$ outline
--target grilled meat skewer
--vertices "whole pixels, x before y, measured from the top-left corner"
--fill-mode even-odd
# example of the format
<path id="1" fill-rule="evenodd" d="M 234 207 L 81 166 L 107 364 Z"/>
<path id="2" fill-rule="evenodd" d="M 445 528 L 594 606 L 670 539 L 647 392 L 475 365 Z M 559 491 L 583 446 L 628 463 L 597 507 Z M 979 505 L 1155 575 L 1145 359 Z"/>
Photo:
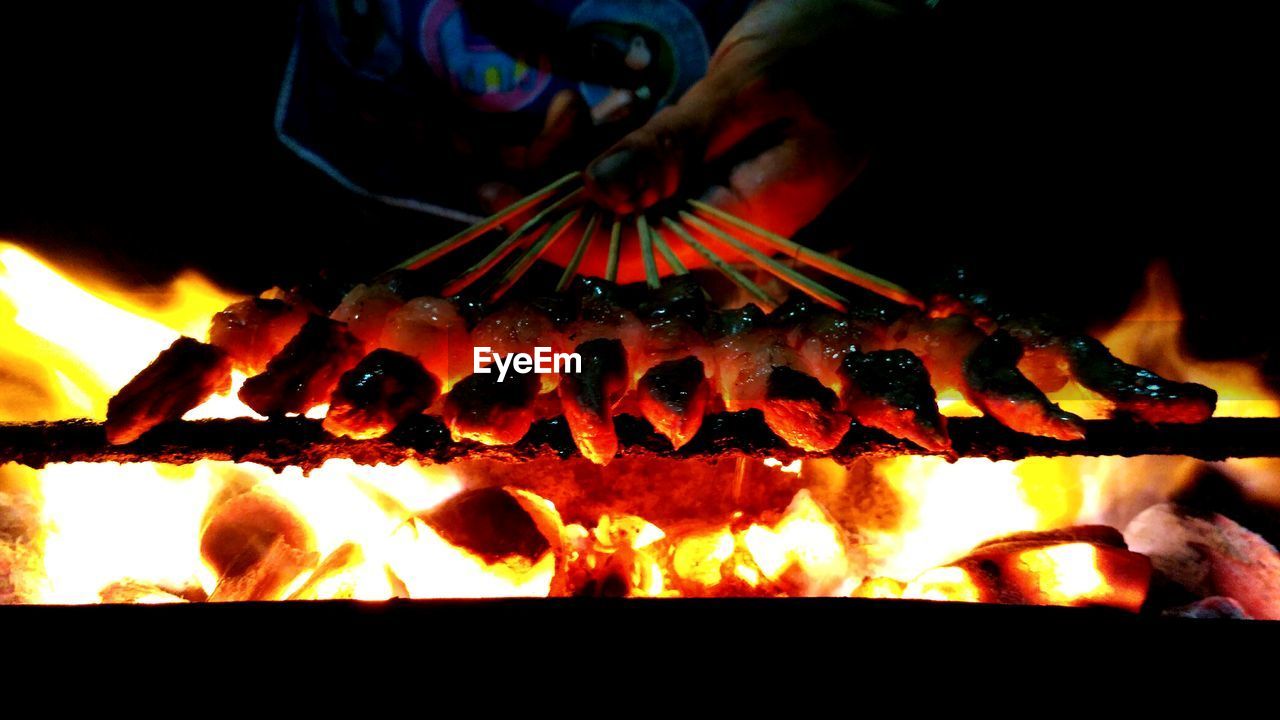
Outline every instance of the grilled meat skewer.
<path id="1" fill-rule="evenodd" d="M 648 369 L 637 384 L 638 403 L 641 413 L 658 432 L 670 440 L 674 448 L 678 449 L 688 443 L 696 434 L 707 411 L 710 387 L 707 381 L 703 362 L 693 355 L 682 359 L 663 362 Z"/>
<path id="2" fill-rule="evenodd" d="M 772 431 L 797 448 L 821 452 L 835 447 L 854 419 L 939 453 L 949 449 L 946 425 L 935 404 L 938 391 L 956 389 L 981 412 L 1020 432 L 1066 440 L 1081 438 L 1081 420 L 1053 403 L 1043 394 L 1073 379 L 1113 402 L 1116 412 L 1155 422 L 1193 422 L 1211 416 L 1216 394 L 1193 383 L 1173 383 L 1115 358 L 1102 344 L 1085 336 L 1050 330 L 1051 324 L 993 318 L 961 300 L 923 312 L 867 305 L 842 313 L 798 295 L 767 315 L 754 305 L 717 312 L 692 276 L 668 278 L 656 289 L 622 287 L 599 279 L 576 279 L 567 295 L 507 302 L 489 311 L 463 299 L 422 296 L 411 278 L 391 277 L 349 291 L 330 318 L 311 316 L 288 342 L 281 341 L 314 307 L 274 299 L 239 302 L 218 315 L 210 335 L 240 369 L 261 368 L 268 350 L 282 344 L 261 374 L 246 381 L 240 397 L 257 412 L 271 416 L 303 412 L 329 400 L 331 432 L 354 437 L 375 437 L 422 411 L 444 390 L 443 415 L 454 438 L 499 445 L 517 442 L 537 419 L 563 413 L 579 450 L 594 462 L 607 463 L 617 449 L 612 414 L 632 391 L 624 411 L 641 414 L 677 448 L 691 441 L 709 411 L 759 409 Z M 473 349 L 486 346 L 495 354 L 531 353 L 540 346 L 557 353 L 575 345 L 583 358 L 582 372 L 542 375 L 510 373 L 500 383 L 497 372 L 471 374 Z M 116 403 L 114 424 L 126 428 L 148 412 L 121 410 L 147 379 L 140 375 Z M 116 434 L 130 439 L 178 411 L 175 405 L 137 424 L 140 429 Z"/>
<path id="3" fill-rule="evenodd" d="M 513 444 L 522 438 L 537 418 L 535 403 L 541 388 L 539 376 L 530 374 L 516 374 L 499 383 L 497 373 L 474 373 L 455 384 L 446 397 L 442 415 L 455 440 L 469 439 L 488 445 L 500 445 Z"/>
<path id="4" fill-rule="evenodd" d="M 225 350 L 232 358 L 235 369 L 251 376 L 262 372 L 273 357 L 296 335 L 308 318 L 308 312 L 301 307 L 279 299 L 252 298 L 231 305 L 214 316 L 210 329 L 210 344 Z"/>
<path id="5" fill-rule="evenodd" d="M 929 382 L 928 374 L 919 358 L 905 350 L 847 353 L 840 367 L 842 408 L 862 424 L 883 430 L 896 437 L 907 439 L 925 449 L 937 452 L 947 452 L 951 446 L 945 423 L 937 407 L 935 391 Z"/>
<path id="6" fill-rule="evenodd" d="M 332 395 L 323 426 L 331 434 L 359 439 L 369 439 L 383 436 L 408 418 L 426 410 L 439 395 L 440 383 L 412 357 L 386 349 L 378 349 L 368 355 L 341 377 Z"/>
<path id="7" fill-rule="evenodd" d="M 613 410 L 628 388 L 629 377 L 626 353 L 621 340 L 600 338 L 579 344 L 575 351 L 581 358 L 581 372 L 562 374 L 558 390 L 567 422 L 576 444 L 583 456 L 598 464 L 606 464 L 617 454 L 618 442 L 613 422 Z"/>
<path id="8" fill-rule="evenodd" d="M 185 337 L 180 337 L 128 383 L 109 401 L 105 426 L 108 441 L 113 444 L 125 444 L 136 440 L 149 430 L 164 422 L 178 419 L 212 395 L 230 391 L 232 358 L 222 349 Z"/>
<path id="9" fill-rule="evenodd" d="M 365 345 L 348 331 L 346 324 L 313 315 L 302 328 L 268 364 L 264 373 L 246 380 L 238 395 L 240 400 L 261 415 L 276 417 L 290 413 L 305 413 L 314 407 L 328 401 L 341 376 L 365 356 Z"/>
<path id="10" fill-rule="evenodd" d="M 1072 380 L 1110 402 L 1113 415 L 1129 416 L 1145 422 L 1197 423 L 1212 417 L 1217 404 L 1217 393 L 1210 388 L 1194 383 L 1169 380 L 1151 371 L 1117 359 L 1104 344 L 1095 338 L 1063 328 L 1051 318 L 1040 315 L 1027 316 L 994 310 L 985 295 L 941 297 L 934 304 L 972 317 L 976 323 L 1003 328 L 1023 346 L 1025 354 L 1020 364 L 1041 389 L 1052 392 Z"/>

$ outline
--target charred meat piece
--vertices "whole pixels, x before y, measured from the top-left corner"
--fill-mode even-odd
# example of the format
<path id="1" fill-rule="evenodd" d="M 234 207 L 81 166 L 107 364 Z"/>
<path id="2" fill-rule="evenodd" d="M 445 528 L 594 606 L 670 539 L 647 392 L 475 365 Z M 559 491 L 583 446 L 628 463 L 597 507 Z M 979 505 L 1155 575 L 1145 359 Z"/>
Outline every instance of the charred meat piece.
<path id="1" fill-rule="evenodd" d="M 232 304 L 214 316 L 210 330 L 210 344 L 222 349 L 230 355 L 236 369 L 250 376 L 262 372 L 273 357 L 295 336 L 309 317 L 305 309 L 282 300 L 254 298 Z"/>
<path id="2" fill-rule="evenodd" d="M 838 370 L 847 353 L 863 346 L 867 333 L 866 324 L 856 320 L 847 314 L 838 313 L 802 294 L 792 294 L 788 301 L 769 314 L 769 321 L 786 332 L 789 345 L 798 353 L 806 368 L 825 385 L 833 386 L 839 381 Z"/>
<path id="3" fill-rule="evenodd" d="M 722 338 L 716 345 L 716 388 L 730 413 L 754 408 L 761 410 L 769 427 L 780 437 L 793 446 L 807 450 L 823 451 L 832 449 L 848 430 L 850 418 L 838 409 L 838 399 L 835 393 L 807 372 L 808 368 L 788 343 L 786 332 L 781 328 L 766 326 Z"/>
<path id="4" fill-rule="evenodd" d="M 765 398 L 761 406 L 767 425 L 788 444 L 806 451 L 817 452 L 829 451 L 838 445 L 850 426 L 850 417 L 840 411 L 837 395 L 812 376 L 787 366 L 777 366 L 768 376 Z"/>
<path id="5" fill-rule="evenodd" d="M 349 332 L 344 324 L 314 315 L 298 333 L 269 363 L 265 372 L 246 381 L 239 393 L 239 398 L 257 413 L 270 417 L 282 416 L 287 413 L 305 413 L 313 407 L 328 401 L 342 374 L 354 366 L 365 354 L 364 344 Z"/>
<path id="6" fill-rule="evenodd" d="M 997 324 L 1021 343 L 1024 353 L 1018 367 L 1030 380 L 1045 392 L 1054 392 L 1071 379 L 1113 403 L 1113 414 L 1126 415 L 1146 422 L 1193 423 L 1202 422 L 1212 416 L 1218 399 L 1215 391 L 1199 384 L 1169 380 L 1149 370 L 1126 363 L 1115 357 L 1103 343 L 1062 324 L 1048 315 L 1015 313 L 995 309 L 990 299 L 983 294 L 962 294 L 940 300 L 938 313 L 945 309 L 965 313 L 987 324 Z"/>
<path id="7" fill-rule="evenodd" d="M 709 297 L 697 279 L 691 275 L 675 275 L 663 279 L 659 288 L 647 293 L 636 305 L 637 314 L 643 318 L 651 320 L 662 318 L 678 318 L 696 327 L 702 327 L 709 319 L 711 312 Z"/>
<path id="8" fill-rule="evenodd" d="M 868 334 L 873 338 L 862 350 L 905 349 L 919 357 L 927 369 L 935 389 L 939 391 L 954 389 L 964 392 L 967 384 L 964 369 L 964 362 L 988 337 L 967 318 L 960 316 L 941 318 L 931 318 L 913 312 L 905 315 L 880 332 L 868 328 Z"/>
<path id="9" fill-rule="evenodd" d="M 706 335 L 711 339 L 719 339 L 744 334 L 765 324 L 766 316 L 762 309 L 754 304 L 748 304 L 739 308 L 717 312 L 710 315 L 706 322 Z"/>
<path id="10" fill-rule="evenodd" d="M 921 358 L 936 390 L 956 389 L 970 404 L 1013 430 L 1030 434 L 1066 440 L 1079 439 L 1083 437 L 1079 418 L 1064 411 L 1048 399 L 1040 389 L 1023 375 L 1019 367 L 1022 352 L 1020 344 L 1004 331 L 988 336 L 967 317 L 957 315 L 941 318 L 931 318 L 912 311 L 881 332 L 868 334 L 875 349 L 906 349 Z"/>
<path id="11" fill-rule="evenodd" d="M 832 385 L 836 382 L 841 364 L 848 353 L 857 349 L 861 344 L 861 330 L 847 318 L 836 313 L 824 313 L 806 321 L 793 332 L 792 343 L 804 362 L 824 384 Z"/>
<path id="12" fill-rule="evenodd" d="M 323 423 L 324 429 L 335 435 L 361 439 L 381 437 L 407 419 L 424 411 L 439 396 L 440 384 L 415 358 L 386 349 L 379 349 L 372 352 L 341 377 L 332 395 L 328 412 Z"/>
<path id="13" fill-rule="evenodd" d="M 676 449 L 680 448 L 695 436 L 706 412 L 710 389 L 705 373 L 703 362 L 696 357 L 691 356 L 683 359 L 663 362 L 649 369 L 639 381 L 637 389 L 639 406 L 642 414 L 660 434 L 668 438 Z"/>
<path id="14" fill-rule="evenodd" d="M 1084 437 L 1083 426 L 1079 417 L 1062 409 L 1050 400 L 1018 370 L 1018 364 L 1023 350 L 1017 341 L 1006 332 L 998 331 L 981 342 L 963 363 L 965 385 L 962 389 L 968 401 L 1009 428 L 1026 433 L 1063 440 L 1078 440 Z"/>
<path id="15" fill-rule="evenodd" d="M 628 388 L 628 369 L 626 353 L 620 340 L 602 338 L 581 343 L 575 351 L 581 358 L 581 372 L 563 372 L 558 389 L 565 416 L 575 442 L 583 456 L 597 464 L 605 465 L 617 454 L 618 442 L 613 422 L 613 409 Z"/>
<path id="16" fill-rule="evenodd" d="M 936 395 L 924 365 L 916 356 L 905 350 L 867 352 L 851 352 L 845 357 L 839 369 L 843 408 L 862 424 L 883 430 L 896 437 L 907 439 L 923 448 L 937 452 L 950 450 L 950 440 L 936 403 Z"/>
<path id="17" fill-rule="evenodd" d="M 574 287 L 576 316 L 574 320 L 566 324 L 566 338 L 569 344 L 577 344 L 596 339 L 620 339 L 628 353 L 628 359 L 633 367 L 638 361 L 646 331 L 645 326 L 634 313 L 622 304 L 622 291 L 607 281 L 593 279 L 580 282 Z"/>
<path id="18" fill-rule="evenodd" d="M 1115 357 L 1100 341 L 1087 336 L 1080 336 L 1063 342 L 1065 353 L 1069 360 L 1073 376 L 1080 384 L 1113 402 L 1116 413 L 1132 416 L 1147 422 L 1200 423 L 1213 416 L 1218 394 L 1212 389 L 1195 383 L 1179 382 L 1168 380 L 1148 370 L 1124 362 Z"/>
<path id="19" fill-rule="evenodd" d="M 232 359 L 223 349 L 185 337 L 180 337 L 128 383 L 109 401 L 105 428 L 108 441 L 113 444 L 130 443 L 161 423 L 178 419 L 214 394 L 229 392 L 231 384 Z"/>
<path id="20" fill-rule="evenodd" d="M 469 439 L 488 445 L 514 444 L 524 436 L 535 419 L 535 403 L 540 390 L 539 376 L 534 374 L 509 373 L 501 383 L 496 372 L 472 374 L 455 384 L 445 399 L 443 417 L 455 440 Z"/>

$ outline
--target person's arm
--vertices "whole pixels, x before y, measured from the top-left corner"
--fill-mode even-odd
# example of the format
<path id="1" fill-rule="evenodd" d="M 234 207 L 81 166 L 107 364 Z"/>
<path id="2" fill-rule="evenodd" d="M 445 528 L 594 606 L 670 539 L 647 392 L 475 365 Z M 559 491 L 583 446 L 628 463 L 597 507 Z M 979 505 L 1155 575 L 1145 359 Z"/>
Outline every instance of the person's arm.
<path id="1" fill-rule="evenodd" d="M 636 212 L 679 194 L 691 194 L 775 231 L 788 234 L 809 222 L 856 177 L 876 136 L 904 88 L 898 86 L 910 14 L 878 0 L 762 0 L 733 27 L 712 58 L 707 75 L 683 97 L 595 160 L 588 169 L 587 190 L 597 202 L 620 214 Z"/>

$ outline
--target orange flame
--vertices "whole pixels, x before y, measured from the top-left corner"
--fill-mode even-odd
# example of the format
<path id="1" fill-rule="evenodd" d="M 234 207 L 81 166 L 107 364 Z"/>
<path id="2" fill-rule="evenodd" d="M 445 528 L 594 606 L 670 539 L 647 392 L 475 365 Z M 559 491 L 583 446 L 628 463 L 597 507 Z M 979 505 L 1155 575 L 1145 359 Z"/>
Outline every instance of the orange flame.
<path id="1" fill-rule="evenodd" d="M 36 532 L 21 544 L 0 536 L 0 565 L 24 602 L 168 602 L 215 594 L 222 580 L 201 553 L 201 534 L 214 507 L 240 492 L 264 493 L 303 521 L 314 544 L 305 569 L 273 596 L 298 599 L 348 598 L 538 596 L 595 587 L 613 577 L 628 595 L 654 597 L 725 594 L 846 595 L 994 602 L 970 568 L 953 564 L 981 542 L 1013 532 L 1059 528 L 1084 521 L 1123 526 L 1129 517 L 1180 488 L 1197 464 L 1187 459 L 1060 458 L 1005 462 L 902 457 L 873 463 L 868 471 L 900 507 L 891 523 L 834 513 L 827 497 L 802 489 L 781 512 L 660 527 L 639 516 L 602 516 L 592 526 L 562 522 L 555 505 L 529 492 L 514 491 L 554 549 L 540 558 L 495 563 L 454 545 L 421 519 L 423 513 L 464 489 L 467 481 L 450 468 L 414 464 L 366 467 L 333 459 L 305 477 L 296 468 L 277 474 L 256 465 L 203 462 L 188 466 L 93 464 L 54 465 L 37 472 L 14 466 L 0 466 L 0 514 L 26 507 L 13 498 L 34 498 Z M 203 339 L 210 316 L 237 298 L 188 273 L 154 297 L 93 280 L 74 280 L 18 246 L 0 242 L 0 421 L 28 421 L 80 417 L 102 419 L 109 396 L 181 334 Z M 1104 335 L 1117 355 L 1176 379 L 1203 382 L 1223 392 L 1222 413 L 1276 416 L 1280 408 L 1254 368 L 1240 363 L 1199 363 L 1175 351 L 1180 314 L 1168 276 L 1156 268 L 1128 320 Z M 1024 572 L 1029 601 L 1068 605 L 1133 598 L 1131 589 L 1113 587 L 1098 549 L 1081 542 L 1024 550 L 1013 559 Z M 772 472 L 811 480 L 834 474 L 851 483 L 849 472 L 827 461 L 767 461 Z M 252 416 L 234 394 L 244 376 L 236 376 L 232 393 L 210 399 L 186 418 Z M 960 398 L 943 398 L 949 415 L 974 413 Z M 1264 469 L 1238 463 L 1228 469 L 1255 480 Z M 5 555 L 11 545 L 32 552 Z"/>

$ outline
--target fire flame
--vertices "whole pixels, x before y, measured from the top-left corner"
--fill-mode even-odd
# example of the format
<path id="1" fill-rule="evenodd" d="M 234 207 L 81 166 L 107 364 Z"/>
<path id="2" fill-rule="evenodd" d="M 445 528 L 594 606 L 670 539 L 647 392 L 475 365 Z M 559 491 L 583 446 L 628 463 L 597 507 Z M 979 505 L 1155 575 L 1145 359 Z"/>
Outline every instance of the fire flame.
<path id="1" fill-rule="evenodd" d="M 1196 464 L 1184 459 L 1059 458 L 1006 462 L 901 457 L 849 471 L 827 461 L 763 462 L 776 477 L 797 476 L 808 485 L 781 511 L 659 526 L 637 516 L 605 515 L 590 523 L 565 523 L 554 504 L 527 491 L 510 489 L 551 547 L 539 557 L 493 559 L 456 545 L 423 517 L 467 488 L 467 480 L 450 467 L 404 465 L 368 467 L 334 459 L 309 474 L 209 461 L 181 467 L 152 464 L 62 464 L 34 471 L 11 464 L 0 469 L 0 600 L 47 603 L 178 602 L 196 599 L 358 599 L 524 596 L 571 592 L 657 597 L 738 594 L 862 596 L 967 601 L 998 601 L 963 558 L 971 549 L 995 537 L 1089 522 L 1117 525 L 1180 487 Z M 194 274 L 183 275 L 161 291 L 144 295 L 92 278 L 74 279 L 18 246 L 0 242 L 0 422 L 84 417 L 102 419 L 110 396 L 181 334 L 204 339 L 210 316 L 237 299 Z M 1172 377 L 1206 383 L 1223 392 L 1223 413 L 1276 416 L 1280 408 L 1253 367 L 1238 363 L 1200 363 L 1175 351 L 1180 313 L 1168 276 L 1156 268 L 1127 320 L 1101 336 L 1119 356 Z M 1097 547 L 1079 542 L 1024 549 L 1008 559 L 1027 601 L 1061 605 L 1104 604 L 1134 605 L 1134 585 L 1115 587 Z M 261 557 L 298 570 L 280 579 L 259 565 L 231 579 L 208 538 L 209 527 L 226 527 L 231 538 L 266 517 L 284 527 Z M 189 412 L 187 419 L 252 416 L 233 391 Z M 882 499 L 847 509 L 839 501 L 855 486 L 880 488 Z M 947 414 L 971 414 L 961 399 L 948 398 Z M 1249 465 L 1227 465 L 1233 472 L 1250 474 Z"/>

